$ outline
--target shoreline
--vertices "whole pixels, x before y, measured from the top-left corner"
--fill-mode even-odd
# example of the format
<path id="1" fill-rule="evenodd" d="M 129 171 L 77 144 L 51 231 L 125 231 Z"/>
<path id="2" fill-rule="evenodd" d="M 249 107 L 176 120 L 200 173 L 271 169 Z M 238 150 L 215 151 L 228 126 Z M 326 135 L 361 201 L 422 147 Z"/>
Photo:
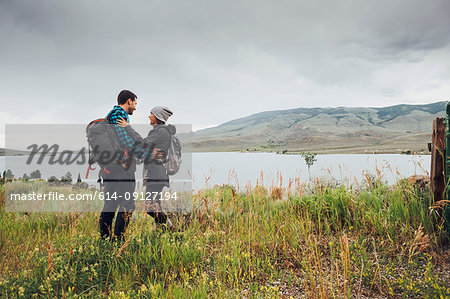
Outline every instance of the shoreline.
<path id="1" fill-rule="evenodd" d="M 266 150 L 258 150 L 226 150 L 218 151 L 220 150 L 198 151 L 193 151 L 190 153 L 271 153 L 283 155 L 299 155 L 303 152 L 312 152 L 321 155 L 346 154 L 344 155 L 365 154 L 369 155 L 373 154 L 375 155 L 386 154 L 411 155 L 431 155 L 431 152 L 423 152 L 425 151 L 406 153 L 392 150 L 388 150 L 360 151 L 362 150 L 343 151 L 328 149 L 330 150 L 307 150 L 301 151 L 299 150 L 283 152 L 284 151 Z M 27 156 L 30 154 L 18 154 L 8 155 L 0 154 L 0 157 L 18 157 Z M 52 156 L 52 154 L 48 154 L 44 156 Z"/>

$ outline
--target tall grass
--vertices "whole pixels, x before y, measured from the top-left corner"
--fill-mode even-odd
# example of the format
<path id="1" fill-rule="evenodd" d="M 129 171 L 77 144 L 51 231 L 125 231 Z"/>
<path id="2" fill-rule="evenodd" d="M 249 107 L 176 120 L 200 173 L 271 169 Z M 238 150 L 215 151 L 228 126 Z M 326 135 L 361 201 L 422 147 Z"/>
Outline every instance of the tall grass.
<path id="1" fill-rule="evenodd" d="M 120 297 L 250 297 L 271 296 L 275 297 L 304 296 L 313 298 L 375 296 L 450 296 L 448 269 L 444 256 L 449 240 L 443 227 L 443 219 L 431 208 L 433 201 L 428 185 L 405 179 L 394 186 L 388 186 L 379 180 L 368 180 L 356 187 L 331 186 L 319 181 L 312 185 L 291 182 L 288 188 L 261 185 L 240 190 L 228 185 L 216 186 L 196 192 L 193 197 L 193 212 L 189 215 L 172 215 L 180 231 L 170 233 L 156 229 L 151 218 L 143 214 L 136 214 L 123 242 L 111 242 L 100 239 L 98 231 L 98 213 L 5 213 L 4 208 L 0 211 L 0 294 L 9 297 L 57 296 Z"/>

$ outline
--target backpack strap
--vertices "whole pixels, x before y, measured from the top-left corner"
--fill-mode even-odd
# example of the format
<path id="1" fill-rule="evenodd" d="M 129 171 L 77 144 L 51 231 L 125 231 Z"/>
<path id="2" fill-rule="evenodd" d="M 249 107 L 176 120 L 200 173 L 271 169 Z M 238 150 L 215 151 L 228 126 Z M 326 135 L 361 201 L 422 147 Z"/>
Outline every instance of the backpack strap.
<path id="1" fill-rule="evenodd" d="M 94 170 L 97 168 L 92 168 L 91 164 L 90 166 L 89 164 L 88 166 L 86 174 L 86 177 L 84 178 L 88 179 L 89 173 L 89 172 Z"/>
<path id="2" fill-rule="evenodd" d="M 92 121 L 87 125 L 86 129 L 86 133 L 88 133 L 88 130 L 94 123 L 103 121 L 107 120 L 104 118 L 99 118 L 101 119 L 97 119 Z"/>
<path id="3" fill-rule="evenodd" d="M 99 118 L 101 119 L 97 119 L 92 121 L 87 125 L 89 126 L 97 122 L 101 121 L 105 121 L 107 119 L 103 118 Z"/>

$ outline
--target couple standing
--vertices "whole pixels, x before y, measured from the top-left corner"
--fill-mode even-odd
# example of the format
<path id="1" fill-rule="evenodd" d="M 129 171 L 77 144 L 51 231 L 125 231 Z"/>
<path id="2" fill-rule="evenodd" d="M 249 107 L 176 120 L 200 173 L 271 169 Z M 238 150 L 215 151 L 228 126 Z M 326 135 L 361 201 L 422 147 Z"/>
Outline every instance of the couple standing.
<path id="1" fill-rule="evenodd" d="M 171 137 L 176 131 L 174 125 L 166 125 L 167 120 L 173 113 L 166 107 L 156 106 L 151 111 L 149 117 L 152 127 L 147 137 L 143 138 L 129 125 L 129 115 L 132 115 L 137 105 L 137 96 L 129 90 L 123 90 L 118 94 L 117 103 L 105 118 L 113 126 L 125 155 L 132 162 L 126 166 L 122 163 L 113 163 L 103 170 L 102 176 L 104 184 L 104 195 L 112 200 L 104 200 L 104 206 L 99 219 L 100 232 L 102 237 L 112 237 L 112 224 L 117 208 L 118 210 L 114 231 L 114 235 L 121 240 L 135 208 L 135 201 L 133 197 L 135 186 L 136 159 L 144 159 L 144 182 L 147 194 L 155 195 L 151 200 L 145 200 L 146 212 L 155 219 L 156 224 L 166 224 L 168 228 L 172 229 L 172 223 L 162 211 L 159 195 L 165 186 L 169 187 L 169 178 L 163 162 L 171 141 Z"/>

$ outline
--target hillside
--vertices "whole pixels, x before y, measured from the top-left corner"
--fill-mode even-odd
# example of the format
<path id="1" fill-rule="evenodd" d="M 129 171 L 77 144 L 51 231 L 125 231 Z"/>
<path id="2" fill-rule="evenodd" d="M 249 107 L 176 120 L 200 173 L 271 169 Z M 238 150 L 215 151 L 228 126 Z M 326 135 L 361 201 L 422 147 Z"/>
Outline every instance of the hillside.
<path id="1" fill-rule="evenodd" d="M 297 151 L 310 150 L 326 153 L 388 152 L 400 152 L 410 150 L 416 152 L 425 152 L 430 139 L 433 119 L 437 117 L 444 117 L 447 102 L 437 102 L 432 104 L 422 105 L 401 105 L 379 108 L 349 108 L 345 107 L 331 108 L 302 108 L 286 110 L 261 112 L 250 116 L 230 121 L 216 127 L 198 131 L 192 134 L 193 147 L 194 151 L 201 151 L 280 150 Z"/>

